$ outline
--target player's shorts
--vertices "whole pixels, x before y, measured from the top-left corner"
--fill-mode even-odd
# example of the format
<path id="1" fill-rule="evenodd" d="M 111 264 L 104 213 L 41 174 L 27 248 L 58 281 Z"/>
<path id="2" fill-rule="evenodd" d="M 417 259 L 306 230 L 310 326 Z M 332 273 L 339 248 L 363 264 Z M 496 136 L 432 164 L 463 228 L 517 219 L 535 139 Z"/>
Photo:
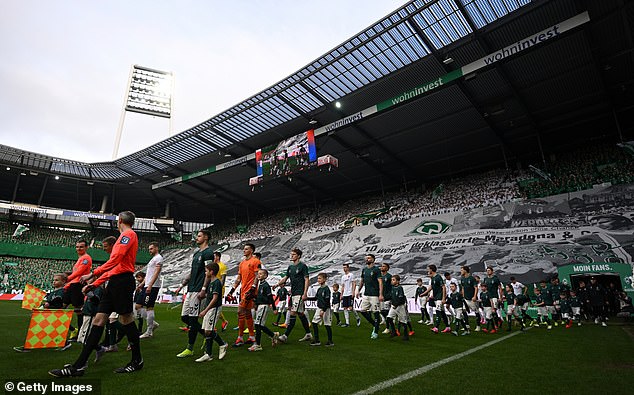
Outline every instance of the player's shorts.
<path id="1" fill-rule="evenodd" d="M 78 309 L 83 307 L 85 295 L 82 292 L 83 285 L 78 282 L 76 283 L 71 283 L 68 288 L 65 288 L 62 299 L 64 305 L 70 305 L 72 304 L 74 308 Z"/>
<path id="2" fill-rule="evenodd" d="M 136 288 L 136 284 L 133 273 L 124 273 L 110 277 L 108 285 L 105 289 L 97 310 L 98 313 L 103 313 L 108 314 L 115 312 L 121 315 L 132 313 L 133 309 L 133 303 L 132 303 L 134 291 Z"/>
<path id="3" fill-rule="evenodd" d="M 340 309 L 340 303 L 336 303 L 331 306 L 331 309 L 333 313 L 338 313 Z"/>
<path id="4" fill-rule="evenodd" d="M 353 297 L 352 295 L 342 296 L 342 306 L 344 309 L 347 308 L 352 308 L 353 306 Z"/>
<path id="5" fill-rule="evenodd" d="M 527 302 L 523 303 L 523 304 L 519 306 L 522 311 L 527 311 L 529 307 L 529 302 Z"/>
<path id="6" fill-rule="evenodd" d="M 570 319 L 572 318 L 572 314 L 569 312 L 565 312 L 563 313 L 562 314 L 562 319 Z"/>
<path id="7" fill-rule="evenodd" d="M 580 315 L 581 307 L 572 307 L 572 311 L 574 315 Z"/>
<path id="8" fill-rule="evenodd" d="M 282 314 L 286 312 L 288 303 L 286 299 L 284 300 L 279 301 L 276 307 L 277 307 L 278 312 Z"/>
<path id="9" fill-rule="evenodd" d="M 241 293 L 240 297 L 239 308 L 242 308 L 246 310 L 252 310 L 255 306 L 254 299 L 251 299 L 247 300 L 247 298 Z"/>
<path id="10" fill-rule="evenodd" d="M 499 299 L 497 298 L 490 298 L 491 303 L 491 307 L 495 309 L 499 308 L 498 307 Z"/>
<path id="11" fill-rule="evenodd" d="M 312 323 L 318 325 L 323 321 L 324 326 L 331 326 L 331 309 L 329 308 L 325 310 L 323 310 L 319 308 L 317 308 L 315 313 L 313 317 Z M 320 316 L 323 311 L 323 317 Z"/>
<path id="12" fill-rule="evenodd" d="M 426 307 L 427 302 L 428 298 L 426 297 L 419 297 L 418 300 L 418 305 L 419 305 L 421 310 L 425 309 Z"/>
<path id="13" fill-rule="evenodd" d="M 552 315 L 552 314 L 556 314 L 557 312 L 557 311 L 554 305 L 547 305 L 546 307 L 548 312 Z"/>
<path id="14" fill-rule="evenodd" d="M 537 309 L 538 315 L 542 316 L 543 317 L 547 317 L 548 315 L 548 310 L 546 306 L 538 306 Z"/>
<path id="15" fill-rule="evenodd" d="M 508 304 L 507 307 L 507 315 L 509 316 L 513 315 L 517 316 L 518 314 L 516 307 L 514 304 Z"/>
<path id="16" fill-rule="evenodd" d="M 390 306 L 390 308 L 387 317 L 390 318 L 398 320 L 398 322 L 405 324 L 408 322 L 407 311 L 404 304 L 399 306 Z"/>
<path id="17" fill-rule="evenodd" d="M 442 306 L 441 301 L 438 301 L 434 299 L 429 299 L 428 304 L 431 307 L 438 312 L 443 311 L 444 309 L 443 304 Z"/>
<path id="18" fill-rule="evenodd" d="M 222 311 L 222 306 L 217 307 L 209 309 L 203 318 L 202 329 L 206 331 L 214 331 L 218 320 L 220 316 Z"/>
<path id="19" fill-rule="evenodd" d="M 256 308 L 256 312 L 254 320 L 254 325 L 259 325 L 264 326 L 266 325 L 266 321 L 270 311 L 270 308 L 266 305 L 262 304 L 264 305 L 258 305 Z"/>
<path id="20" fill-rule="evenodd" d="M 391 301 L 389 300 L 385 300 L 381 302 L 380 303 L 380 311 L 389 311 L 391 306 Z"/>
<path id="21" fill-rule="evenodd" d="M 492 318 L 492 314 L 493 308 L 491 307 L 483 307 L 484 311 L 484 312 L 485 319 L 490 319 Z"/>
<path id="22" fill-rule="evenodd" d="M 198 297 L 198 292 L 187 292 L 182 304 L 181 316 L 198 317 L 200 313 L 201 305 L 201 301 Z"/>
<path id="23" fill-rule="evenodd" d="M 118 320 L 119 316 L 119 314 L 115 312 L 111 312 L 113 313 L 110 313 L 109 317 L 108 317 L 110 322 L 111 321 Z"/>
<path id="24" fill-rule="evenodd" d="M 291 296 L 291 303 L 290 310 L 291 312 L 300 313 L 304 313 L 305 309 L 305 302 L 306 301 L 302 300 L 302 295 L 295 295 Z"/>
<path id="25" fill-rule="evenodd" d="M 445 304 L 446 305 L 443 305 L 445 313 L 450 316 L 455 316 L 455 311 L 453 307 L 449 305 Z"/>
<path id="26" fill-rule="evenodd" d="M 157 299 L 159 290 L 161 288 L 157 287 L 153 287 L 151 290 L 150 294 L 148 295 L 146 291 L 148 289 L 144 288 L 143 288 L 141 292 L 141 302 L 140 304 L 145 307 L 154 307 Z"/>
<path id="27" fill-rule="evenodd" d="M 88 336 L 90 332 L 90 330 L 92 326 L 93 317 L 91 316 L 84 315 L 82 325 L 78 333 L 77 340 L 77 342 L 82 343 L 84 343 Z"/>
<path id="28" fill-rule="evenodd" d="M 361 311 L 379 312 L 380 310 L 379 296 L 363 296 L 360 308 Z"/>

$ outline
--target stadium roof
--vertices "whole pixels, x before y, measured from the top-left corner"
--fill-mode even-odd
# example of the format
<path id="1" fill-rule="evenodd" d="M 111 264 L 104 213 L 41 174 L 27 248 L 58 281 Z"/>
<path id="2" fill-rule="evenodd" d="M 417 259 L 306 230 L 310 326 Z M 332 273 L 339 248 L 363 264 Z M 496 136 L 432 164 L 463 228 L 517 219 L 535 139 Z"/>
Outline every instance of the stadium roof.
<path id="1" fill-rule="evenodd" d="M 594 139 L 619 141 L 620 135 L 631 136 L 633 48 L 631 28 L 634 14 L 632 3 L 619 1 L 418 0 L 409 3 L 290 76 L 203 123 L 145 149 L 112 162 L 87 164 L 0 146 L 0 162 L 5 166 L 63 177 L 52 183 L 44 177 L 19 176 L 19 171 L 1 172 L 2 192 L 0 199 L 86 209 L 100 208 L 101 196 L 108 194 L 113 211 L 132 207 L 146 216 L 161 214 L 166 202 L 173 202 L 174 216 L 199 221 L 244 215 L 247 207 L 255 212 L 336 198 L 341 199 L 409 183 L 430 183 L 440 178 L 495 167 L 529 162 Z M 340 160 L 340 169 L 332 173 L 314 172 L 294 176 L 292 180 L 274 181 L 252 193 L 246 182 L 256 174 L 253 165 L 239 166 L 174 186 L 152 190 L 149 185 L 252 153 L 256 149 L 311 128 L 310 119 L 318 122 L 317 126 L 328 124 L 445 74 L 582 12 L 589 11 L 590 23 L 514 57 L 509 58 L 433 92 L 316 140 L 319 155 L 332 154 Z M 332 105 L 337 100 L 344 104 L 339 110 Z"/>

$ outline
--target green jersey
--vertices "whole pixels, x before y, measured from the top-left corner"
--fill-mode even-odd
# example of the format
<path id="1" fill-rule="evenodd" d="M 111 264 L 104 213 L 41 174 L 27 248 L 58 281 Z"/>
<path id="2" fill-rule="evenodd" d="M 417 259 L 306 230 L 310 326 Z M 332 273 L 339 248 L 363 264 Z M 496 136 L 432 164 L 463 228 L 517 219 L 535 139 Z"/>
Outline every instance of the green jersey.
<path id="1" fill-rule="evenodd" d="M 581 304 L 579 298 L 576 296 L 572 296 L 568 299 L 570 299 L 570 303 L 571 307 L 581 307 Z"/>
<path id="2" fill-rule="evenodd" d="M 450 304 L 454 309 L 459 308 L 463 308 L 463 305 L 464 299 L 461 293 L 457 291 L 448 295 L 448 301 Z"/>
<path id="3" fill-rule="evenodd" d="M 46 302 L 48 302 L 49 306 L 47 307 L 50 309 L 59 309 L 63 308 L 63 302 L 64 288 L 59 288 L 54 290 L 47 294 L 45 298 Z"/>
<path id="4" fill-rule="evenodd" d="M 473 276 L 470 275 L 466 277 L 462 277 L 460 280 L 460 283 L 464 293 L 464 298 L 468 300 L 474 299 L 473 298 L 476 292 L 477 282 Z"/>
<path id="5" fill-rule="evenodd" d="M 303 295 L 305 290 L 305 280 L 309 275 L 308 267 L 302 262 L 300 260 L 297 264 L 293 264 L 288 267 L 286 275 L 290 280 L 291 288 L 291 295 L 294 296 Z"/>
<path id="6" fill-rule="evenodd" d="M 552 290 L 550 286 L 546 286 L 548 287 L 543 287 L 540 289 L 542 297 L 544 301 L 547 306 L 552 306 L 554 301 L 553 299 Z"/>
<path id="7" fill-rule="evenodd" d="M 82 309 L 83 316 L 88 316 L 92 317 L 96 315 L 98 306 L 103 294 L 104 290 L 100 285 L 92 290 L 92 295 L 87 298 Z"/>
<path id="8" fill-rule="evenodd" d="M 191 268 L 191 272 L 188 284 L 188 292 L 200 292 L 202 289 L 206 275 L 205 270 L 206 261 L 213 261 L 213 251 L 209 246 L 203 250 L 198 249 L 193 256 Z"/>
<path id="9" fill-rule="evenodd" d="M 328 286 L 324 284 L 318 288 L 317 292 L 314 299 L 316 299 L 317 303 L 317 307 L 323 311 L 325 311 L 330 308 L 330 304 L 331 294 L 330 290 Z"/>
<path id="10" fill-rule="evenodd" d="M 289 294 L 287 289 L 284 287 L 280 287 L 277 292 L 277 297 L 278 301 L 284 301 L 288 298 Z"/>
<path id="11" fill-rule="evenodd" d="M 572 313 L 572 308 L 570 299 L 566 298 L 562 299 L 560 299 L 560 309 L 561 313 Z"/>
<path id="12" fill-rule="evenodd" d="M 335 292 L 332 292 L 332 305 L 335 305 L 340 303 L 341 301 L 341 292 L 337 291 L 333 291 Z"/>
<path id="13" fill-rule="evenodd" d="M 482 281 L 484 282 L 483 283 L 487 285 L 487 292 L 490 298 L 499 298 L 499 288 L 501 283 L 497 276 L 494 275 L 490 277 L 485 277 Z"/>
<path id="14" fill-rule="evenodd" d="M 255 305 L 272 305 L 274 304 L 272 291 L 270 285 L 265 281 L 259 283 L 257 295 L 255 301 Z"/>
<path id="15" fill-rule="evenodd" d="M 390 273 L 386 272 L 383 276 L 383 273 L 381 276 L 383 284 L 383 291 L 384 301 L 390 301 L 391 299 L 391 294 L 392 286 L 391 282 L 392 276 Z"/>
<path id="16" fill-rule="evenodd" d="M 519 294 L 521 295 L 516 295 L 516 300 L 518 305 L 522 305 L 526 303 L 530 302 L 530 300 L 528 296 L 523 294 Z"/>
<path id="17" fill-rule="evenodd" d="M 362 270 L 361 276 L 365 289 L 364 294 L 367 296 L 379 296 L 379 283 L 378 279 L 381 278 L 381 273 L 379 268 L 375 266 L 371 267 L 367 267 Z"/>
<path id="18" fill-rule="evenodd" d="M 422 294 L 427 291 L 427 288 L 425 286 L 421 286 L 416 288 L 416 297 L 422 297 Z"/>
<path id="19" fill-rule="evenodd" d="M 222 281 L 217 278 L 208 285 L 207 304 L 211 303 L 211 302 L 215 293 L 219 296 L 216 301 L 211 307 L 213 308 L 222 306 Z"/>
<path id="20" fill-rule="evenodd" d="M 443 293 L 442 289 L 445 284 L 445 282 L 443 278 L 440 274 L 435 274 L 431 279 L 431 287 L 433 295 L 434 300 L 439 301 L 441 301 L 443 297 Z"/>
<path id="21" fill-rule="evenodd" d="M 536 294 L 535 297 L 535 305 L 538 307 L 543 307 L 545 306 L 544 302 L 545 302 L 543 294 Z"/>
<path id="22" fill-rule="evenodd" d="M 491 307 L 491 299 L 488 293 L 482 292 L 480 294 L 480 300 L 482 307 Z"/>
<path id="23" fill-rule="evenodd" d="M 391 287 L 390 294 L 390 298 L 392 306 L 397 307 L 403 305 L 407 303 L 407 299 L 404 291 L 402 286 L 398 285 L 399 286 L 395 286 Z"/>
<path id="24" fill-rule="evenodd" d="M 505 291 L 503 295 L 508 305 L 513 305 L 515 302 L 516 297 L 517 297 L 512 290 L 509 292 Z"/>

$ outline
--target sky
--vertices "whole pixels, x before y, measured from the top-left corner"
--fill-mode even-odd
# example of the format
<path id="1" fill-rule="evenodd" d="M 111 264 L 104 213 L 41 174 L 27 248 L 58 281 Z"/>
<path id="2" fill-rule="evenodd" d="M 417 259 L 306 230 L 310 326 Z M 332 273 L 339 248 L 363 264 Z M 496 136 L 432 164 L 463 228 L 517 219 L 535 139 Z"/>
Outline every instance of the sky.
<path id="1" fill-rule="evenodd" d="M 176 134 L 208 119 L 283 79 L 363 30 L 404 4 L 406 0 L 331 0 L 309 1 L 288 0 L 178 1 L 138 1 L 2 0 L 0 4 L 0 144 L 61 158 L 93 163 L 112 160 L 115 135 L 120 121 L 130 69 L 133 64 L 174 73 L 175 81 L 172 134 Z M 127 112 L 118 157 L 135 152 L 169 137 L 169 120 Z"/>

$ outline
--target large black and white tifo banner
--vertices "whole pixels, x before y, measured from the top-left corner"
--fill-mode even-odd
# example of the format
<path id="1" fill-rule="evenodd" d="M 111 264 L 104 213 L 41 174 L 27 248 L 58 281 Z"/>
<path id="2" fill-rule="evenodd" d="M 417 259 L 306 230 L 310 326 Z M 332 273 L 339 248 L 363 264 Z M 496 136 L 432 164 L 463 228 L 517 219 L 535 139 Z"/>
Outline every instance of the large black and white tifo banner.
<path id="1" fill-rule="evenodd" d="M 252 241 L 263 255 L 263 263 L 270 272 L 269 282 L 277 281 L 284 273 L 289 263 L 289 251 L 296 246 L 304 252 L 303 259 L 311 268 L 311 284 L 315 284 L 317 272 L 329 273 L 329 283 L 340 282 L 343 262 L 350 261 L 353 273 L 359 273 L 367 253 L 375 254 L 378 261 L 389 262 L 391 266 L 390 272 L 401 276 L 402 282 L 411 287 L 417 279 L 426 275 L 426 266 L 433 263 L 443 272 L 450 272 L 456 277 L 462 264 L 469 266 L 473 274 L 482 274 L 486 266 L 491 265 L 504 281 L 513 276 L 525 284 L 531 284 L 557 273 L 557 267 L 574 263 L 584 264 L 601 263 L 626 263 L 631 265 L 634 252 L 634 185 L 600 186 L 590 190 L 540 199 L 526 200 L 458 212 L 379 223 L 332 231 L 265 238 Z M 171 263 L 166 269 L 166 285 L 177 285 L 184 274 L 189 272 L 192 250 L 181 251 L 179 259 L 170 259 Z M 237 263 L 242 259 L 242 242 L 226 244 L 223 258 L 229 266 L 228 279 L 232 280 L 237 273 Z"/>

